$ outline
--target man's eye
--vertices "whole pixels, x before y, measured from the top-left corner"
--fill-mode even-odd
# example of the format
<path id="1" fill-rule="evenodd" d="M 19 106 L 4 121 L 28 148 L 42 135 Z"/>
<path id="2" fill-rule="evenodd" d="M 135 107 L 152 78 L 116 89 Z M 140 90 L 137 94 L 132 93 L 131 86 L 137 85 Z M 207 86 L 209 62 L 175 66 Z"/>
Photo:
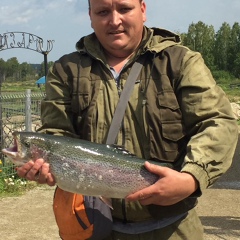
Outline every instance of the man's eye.
<path id="1" fill-rule="evenodd" d="M 102 10 L 104 11 L 99 11 L 98 14 L 100 16 L 105 16 L 109 13 L 108 12 L 107 10 Z"/>
<path id="2" fill-rule="evenodd" d="M 132 10 L 130 9 L 132 8 L 121 8 L 121 10 L 119 10 L 123 13 L 126 13 Z"/>

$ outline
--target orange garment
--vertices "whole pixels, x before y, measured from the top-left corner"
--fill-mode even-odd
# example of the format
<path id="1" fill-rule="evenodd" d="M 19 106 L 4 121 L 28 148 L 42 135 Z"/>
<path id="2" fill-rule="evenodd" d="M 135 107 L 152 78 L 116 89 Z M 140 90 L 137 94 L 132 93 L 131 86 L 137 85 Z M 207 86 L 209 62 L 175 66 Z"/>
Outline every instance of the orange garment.
<path id="1" fill-rule="evenodd" d="M 53 208 L 55 216 L 56 221 L 59 229 L 59 233 L 60 237 L 64 240 L 85 240 L 91 237 L 93 233 L 93 225 L 89 221 L 85 211 L 84 200 L 83 195 L 79 194 L 76 194 L 64 191 L 57 187 L 55 194 L 53 204 Z M 79 217 L 85 226 L 83 226 L 79 223 L 78 219 Z"/>

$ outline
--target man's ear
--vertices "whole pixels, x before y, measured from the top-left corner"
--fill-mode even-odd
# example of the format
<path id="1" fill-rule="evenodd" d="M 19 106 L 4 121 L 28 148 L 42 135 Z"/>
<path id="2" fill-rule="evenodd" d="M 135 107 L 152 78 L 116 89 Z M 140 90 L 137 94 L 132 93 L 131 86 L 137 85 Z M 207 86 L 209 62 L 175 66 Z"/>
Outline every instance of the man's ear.
<path id="1" fill-rule="evenodd" d="M 91 9 L 89 7 L 89 16 L 91 23 L 91 27 L 93 28 L 92 24 L 91 15 Z"/>

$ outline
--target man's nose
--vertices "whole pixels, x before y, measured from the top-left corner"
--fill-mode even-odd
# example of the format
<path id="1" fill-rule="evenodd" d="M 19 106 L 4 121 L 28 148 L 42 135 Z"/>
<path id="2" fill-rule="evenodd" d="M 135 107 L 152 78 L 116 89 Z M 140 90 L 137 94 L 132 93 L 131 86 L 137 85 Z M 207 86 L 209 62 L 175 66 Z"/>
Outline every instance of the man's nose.
<path id="1" fill-rule="evenodd" d="M 113 25 L 119 25 L 121 22 L 121 13 L 120 15 L 117 11 L 113 11 L 111 15 L 110 23 Z"/>

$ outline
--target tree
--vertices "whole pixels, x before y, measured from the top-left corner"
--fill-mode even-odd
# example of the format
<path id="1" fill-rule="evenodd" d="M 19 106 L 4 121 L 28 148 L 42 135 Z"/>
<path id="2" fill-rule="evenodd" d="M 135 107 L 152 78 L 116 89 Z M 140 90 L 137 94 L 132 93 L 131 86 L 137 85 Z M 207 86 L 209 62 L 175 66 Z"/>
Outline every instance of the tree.
<path id="1" fill-rule="evenodd" d="M 192 23 L 189 27 L 188 29 L 188 33 L 184 35 L 183 41 L 184 45 L 188 46 L 191 50 L 197 51 L 201 53 L 206 63 L 210 68 L 213 67 L 214 63 L 213 50 L 214 49 L 215 35 L 214 27 L 211 25 L 209 26 L 200 21 L 196 24 Z"/>
<path id="2" fill-rule="evenodd" d="M 225 22 L 224 22 L 219 30 L 216 34 L 216 38 L 214 50 L 214 56 L 215 62 L 219 70 L 230 71 L 228 62 L 229 58 L 229 53 L 231 37 L 231 28 L 229 24 Z"/>
<path id="3" fill-rule="evenodd" d="M 6 63 L 7 77 L 13 78 L 12 79 L 12 81 L 17 80 L 19 80 L 20 76 L 19 75 L 19 63 L 16 57 L 14 57 L 9 59 L 8 59 Z"/>
<path id="4" fill-rule="evenodd" d="M 239 51 L 235 57 L 233 64 L 233 68 L 232 73 L 233 73 L 235 77 L 240 78 L 240 53 Z"/>
<path id="5" fill-rule="evenodd" d="M 40 78 L 41 76 L 45 76 L 45 66 L 43 61 L 41 64 L 41 69 L 39 73 Z M 53 66 L 54 62 L 52 61 L 50 61 L 47 63 L 48 69 L 52 66 Z"/>
<path id="6" fill-rule="evenodd" d="M 34 75 L 34 70 L 32 66 L 26 62 L 24 62 L 20 64 L 21 79 L 23 80 L 27 78 L 28 75 Z"/>
<path id="7" fill-rule="evenodd" d="M 237 23 L 235 22 L 231 30 L 231 35 L 229 43 L 228 64 L 228 70 L 233 73 L 236 77 L 239 77 L 240 73 L 240 27 L 239 23 Z"/>
<path id="8" fill-rule="evenodd" d="M 6 75 L 6 65 L 5 61 L 1 58 L 0 59 L 0 84 L 1 84 L 5 81 Z"/>

